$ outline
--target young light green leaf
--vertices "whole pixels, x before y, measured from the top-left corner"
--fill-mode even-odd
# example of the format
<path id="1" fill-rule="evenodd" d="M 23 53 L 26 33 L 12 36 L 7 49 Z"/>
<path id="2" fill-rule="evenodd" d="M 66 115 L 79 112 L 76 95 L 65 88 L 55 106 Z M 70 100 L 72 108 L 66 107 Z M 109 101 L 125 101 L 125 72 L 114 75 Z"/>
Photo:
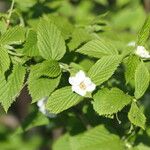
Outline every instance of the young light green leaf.
<path id="1" fill-rule="evenodd" d="M 59 60 L 63 57 L 66 51 L 65 41 L 64 40 L 62 36 L 60 31 L 58 29 L 52 22 L 45 20 L 41 20 L 38 27 L 38 45 L 39 51 L 42 57 L 46 59 L 50 59 Z"/>
<path id="2" fill-rule="evenodd" d="M 45 78 L 38 78 L 40 79 L 34 78 L 30 78 L 29 76 L 28 86 L 29 92 L 31 95 L 32 99 L 32 103 L 34 103 L 43 98 L 44 97 L 48 97 L 55 89 L 58 85 L 60 80 L 60 75 L 59 77 L 51 79 Z"/>
<path id="3" fill-rule="evenodd" d="M 56 77 L 60 75 L 61 71 L 60 67 L 58 62 L 53 60 L 46 60 L 41 63 L 35 65 L 31 67 L 30 72 L 31 70 L 30 74 L 30 78 L 31 78 L 35 79 L 40 77 L 43 76 L 52 77 Z"/>
<path id="4" fill-rule="evenodd" d="M 52 148 L 53 146 L 53 150 L 72 150 L 71 147 L 70 142 L 70 138 L 69 134 L 66 134 L 62 136 L 53 144 Z"/>
<path id="5" fill-rule="evenodd" d="M 22 1 L 18 0 L 15 0 L 16 5 L 17 3 L 17 8 L 18 8 L 24 12 L 26 12 L 30 9 L 28 8 L 32 8 L 37 2 L 36 0 L 26 0 Z"/>
<path id="6" fill-rule="evenodd" d="M 111 42 L 100 39 L 98 39 L 100 40 L 96 39 L 94 40 L 93 40 L 87 43 L 81 47 L 82 48 L 77 49 L 77 52 L 93 57 L 100 58 L 104 56 L 110 55 L 114 55 L 118 54 L 118 52 L 114 45 Z"/>
<path id="7" fill-rule="evenodd" d="M 116 5 L 121 8 L 122 7 L 126 5 L 131 1 L 129 0 L 121 0 L 117 1 L 117 4 Z"/>
<path id="8" fill-rule="evenodd" d="M 131 30 L 135 31 L 139 30 L 140 26 L 141 26 L 141 22 L 144 22 L 145 18 L 145 13 L 142 7 L 143 6 L 139 6 L 135 8 L 133 13 L 133 8 L 131 7 L 127 7 L 123 9 L 121 9 L 119 13 L 114 14 L 111 19 L 112 21 L 112 26 L 116 29 L 121 31 L 121 30 L 130 28 Z M 116 34 L 115 35 L 116 37 Z"/>
<path id="9" fill-rule="evenodd" d="M 53 60 L 45 60 L 43 62 L 33 66 L 30 69 L 30 73 L 28 83 L 29 81 L 28 87 L 30 95 L 31 93 L 32 101 L 33 103 L 38 101 L 39 100 L 44 97 L 48 97 L 54 90 L 58 85 L 60 80 L 60 71 L 59 63 Z M 50 77 L 48 78 L 43 78 L 45 77 Z M 58 78 L 55 78 L 56 77 Z"/>
<path id="10" fill-rule="evenodd" d="M 141 62 L 138 66 L 135 72 L 135 90 L 134 94 L 136 99 L 137 99 L 141 98 L 147 89 L 149 85 L 150 77 L 149 72 L 147 68 L 143 62 Z"/>
<path id="11" fill-rule="evenodd" d="M 3 73 L 7 70 L 9 69 L 10 63 L 10 59 L 6 49 L 2 47 L 0 47 L 0 72 Z"/>
<path id="12" fill-rule="evenodd" d="M 7 24 L 5 20 L 1 19 L 0 22 L 0 35 L 5 33 L 7 29 Z M 4 18 L 1 16 L 1 15 L 0 13 L 0 17 Z"/>
<path id="13" fill-rule="evenodd" d="M 140 62 L 139 58 L 135 55 L 131 55 L 124 61 L 125 69 L 125 74 L 126 84 L 134 82 L 135 76 L 135 71 L 137 67 Z"/>
<path id="14" fill-rule="evenodd" d="M 61 112 L 75 105 L 80 102 L 83 98 L 77 94 L 72 92 L 71 88 L 72 87 L 68 86 L 57 90 L 51 94 L 48 100 L 46 107 L 51 113 L 56 113 L 56 114 Z"/>
<path id="15" fill-rule="evenodd" d="M 48 20 L 52 20 L 50 21 L 53 22 L 58 28 L 62 33 L 62 37 L 63 36 L 65 40 L 70 38 L 71 35 L 73 31 L 74 27 L 71 23 L 72 22 L 68 22 L 70 21 L 65 17 L 64 17 L 61 15 L 55 14 L 51 14 L 53 15 L 45 15 L 44 18 Z"/>
<path id="16" fill-rule="evenodd" d="M 128 114 L 128 117 L 131 123 L 133 123 L 133 124 L 142 128 L 145 129 L 146 118 L 142 111 L 141 112 L 140 107 L 139 109 L 137 105 L 134 101 L 131 106 L 130 110 Z"/>
<path id="17" fill-rule="evenodd" d="M 110 133 L 104 126 L 100 125 L 94 128 L 87 131 L 86 132 L 76 136 L 70 138 L 71 146 L 72 149 L 75 150 L 122 150 L 124 149 L 124 145 L 122 141 L 121 141 L 119 137 L 114 134 Z"/>
<path id="18" fill-rule="evenodd" d="M 121 110 L 127 105 L 132 101 L 130 100 L 132 100 L 130 96 L 124 93 L 124 92 L 117 88 L 112 88 L 111 90 L 105 89 L 103 89 L 97 92 L 94 96 L 94 100 L 93 105 L 96 112 L 100 115 L 107 115 L 116 113 Z"/>
<path id="19" fill-rule="evenodd" d="M 91 68 L 88 73 L 89 76 L 96 85 L 99 85 L 108 80 L 113 74 L 119 65 L 121 60 L 120 56 L 119 55 L 115 55 L 113 56 L 107 56 L 103 57 L 94 64 Z"/>
<path id="20" fill-rule="evenodd" d="M 106 6 L 104 5 L 108 5 L 108 1 L 104 0 L 95 0 L 96 2 L 100 4 Z M 101 16 L 100 15 L 100 17 L 101 17 Z"/>
<path id="21" fill-rule="evenodd" d="M 15 65 L 13 69 L 13 71 L 11 75 L 9 77 L 7 81 L 6 81 L 4 77 L 2 77 L 3 81 L 0 84 L 0 101 L 6 112 L 7 112 L 8 108 L 10 107 L 12 103 L 16 98 L 23 87 L 22 87 L 23 85 L 26 71 L 25 68 L 20 65 Z"/>
<path id="22" fill-rule="evenodd" d="M 53 145 L 53 150 L 63 150 L 61 149 L 68 150 L 85 150 L 83 149 L 90 150 L 122 150 L 124 149 L 124 145 L 122 141 L 119 138 L 119 137 L 114 134 L 110 133 L 104 126 L 100 125 L 90 130 L 75 136 L 71 136 L 68 134 L 66 134 L 58 139 Z"/>
<path id="23" fill-rule="evenodd" d="M 143 26 L 138 35 L 138 40 L 137 44 L 140 45 L 145 45 L 145 43 L 147 40 L 150 34 L 150 16 L 148 16 Z"/>
<path id="24" fill-rule="evenodd" d="M 37 34 L 34 30 L 30 30 L 28 33 L 25 44 L 24 43 L 24 47 L 22 51 L 24 55 L 25 54 L 27 56 L 31 56 L 29 57 L 35 56 L 39 56 L 39 51 L 37 45 Z"/>
<path id="25" fill-rule="evenodd" d="M 75 28 L 72 34 L 72 38 L 68 45 L 70 51 L 72 51 L 79 47 L 80 45 L 92 39 L 92 37 L 85 29 L 79 28 Z"/>
<path id="26" fill-rule="evenodd" d="M 19 44 L 23 42 L 25 39 L 25 29 L 24 28 L 20 26 L 16 26 L 16 27 L 11 28 L 4 33 L 1 37 L 0 40 L 0 44 L 5 45 L 15 44 Z"/>

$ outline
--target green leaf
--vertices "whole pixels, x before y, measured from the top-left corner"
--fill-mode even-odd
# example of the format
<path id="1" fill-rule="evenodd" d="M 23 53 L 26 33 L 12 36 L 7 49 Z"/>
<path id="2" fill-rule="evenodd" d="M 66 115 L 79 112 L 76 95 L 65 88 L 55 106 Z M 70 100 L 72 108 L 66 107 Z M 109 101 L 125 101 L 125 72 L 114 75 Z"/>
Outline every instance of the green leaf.
<path id="1" fill-rule="evenodd" d="M 131 106 L 130 110 L 128 114 L 128 117 L 131 123 L 144 129 L 145 129 L 146 118 L 142 111 L 141 112 L 140 107 L 139 109 L 137 105 L 134 101 Z"/>
<path id="2" fill-rule="evenodd" d="M 123 142 L 121 141 L 119 137 L 114 134 L 110 133 L 104 126 L 101 125 L 89 130 L 84 133 L 71 138 L 70 140 L 71 142 L 71 146 L 72 150 L 123 150 L 124 148 Z"/>
<path id="3" fill-rule="evenodd" d="M 79 134 L 75 136 L 71 136 L 68 134 L 66 134 L 61 137 L 55 142 L 54 142 L 53 146 L 53 150 L 89 150 L 124 150 L 124 145 L 122 141 L 121 141 L 119 137 L 114 134 L 110 133 L 104 126 L 100 125 L 95 127 L 94 128 L 87 131 L 83 133 Z"/>
<path id="4" fill-rule="evenodd" d="M 6 32 L 7 28 L 7 24 L 5 20 L 3 19 L 1 19 L 0 22 L 0 35 Z M 1 13 L 0 16 L 0 17 L 5 17 L 3 15 L 1 16 Z"/>
<path id="5" fill-rule="evenodd" d="M 143 26 L 138 35 L 138 40 L 137 44 L 140 45 L 145 45 L 146 42 L 150 34 L 150 16 L 148 16 Z"/>
<path id="6" fill-rule="evenodd" d="M 119 13 L 115 13 L 112 17 L 111 19 L 112 21 L 113 28 L 118 30 L 131 29 L 132 31 L 136 31 L 140 29 L 141 27 L 141 21 L 142 23 L 145 19 L 145 13 L 142 6 L 138 6 L 136 7 L 127 7 L 123 9 L 120 10 Z M 133 10 L 134 8 L 134 12 Z M 116 34 L 115 35 L 116 37 Z"/>
<path id="7" fill-rule="evenodd" d="M 134 148 L 130 150 L 149 150 L 150 148 L 150 146 L 146 145 L 145 145 L 142 143 L 140 143 L 140 144 L 134 147 L 132 147 Z"/>
<path id="8" fill-rule="evenodd" d="M 6 49 L 2 47 L 0 47 L 0 72 L 3 73 L 7 70 L 9 69 L 10 63 L 10 59 Z"/>
<path id="9" fill-rule="evenodd" d="M 52 148 L 53 147 L 52 149 L 55 150 L 72 150 L 70 146 L 70 138 L 69 134 L 66 134 L 62 136 L 53 144 Z"/>
<path id="10" fill-rule="evenodd" d="M 36 31 L 30 30 L 28 34 L 26 40 L 26 44 L 25 42 L 24 47 L 22 51 L 24 52 L 22 53 L 26 55 L 27 56 L 31 56 L 29 57 L 35 56 L 39 56 L 39 51 L 37 45 L 37 33 L 35 32 Z"/>
<path id="11" fill-rule="evenodd" d="M 136 99 L 137 99 L 141 98 L 147 89 L 149 85 L 150 77 L 149 72 L 147 68 L 143 62 L 141 62 L 138 66 L 135 72 L 135 92 L 134 94 Z"/>
<path id="12" fill-rule="evenodd" d="M 121 54 L 123 58 L 129 58 L 127 57 L 128 55 L 130 59 L 131 56 L 134 56 L 130 54 L 133 54 L 135 51 L 135 46 L 130 46 L 126 45 L 122 42 L 118 43 L 120 42 L 117 43 L 116 41 L 117 46 L 121 48 L 117 48 L 119 49 L 123 49 L 122 50 Z M 129 42 L 128 44 L 130 44 Z M 131 43 L 132 45 L 132 42 Z M 134 43 L 133 42 L 133 44 L 134 44 Z"/>
<path id="13" fill-rule="evenodd" d="M 44 117 L 42 113 L 37 110 L 36 111 L 29 113 L 22 123 L 21 126 L 17 131 L 17 133 L 22 133 L 20 132 L 26 131 L 35 127 L 46 125 L 50 124 L 49 123 L 49 121 L 47 117 Z"/>
<path id="14" fill-rule="evenodd" d="M 125 67 L 125 74 L 126 84 L 134 82 L 135 76 L 135 71 L 137 67 L 140 62 L 139 58 L 135 55 L 130 55 L 125 61 L 124 63 Z"/>
<path id="15" fill-rule="evenodd" d="M 77 49 L 77 52 L 93 57 L 100 58 L 104 56 L 110 55 L 114 55 L 119 53 L 118 52 L 114 45 L 110 42 L 100 39 L 101 40 L 94 39 L 96 40 L 93 40 L 87 43 L 81 47 L 82 48 Z"/>
<path id="16" fill-rule="evenodd" d="M 1 37 L 0 40 L 0 44 L 4 45 L 17 44 L 21 44 L 25 39 L 25 29 L 24 28 L 20 26 L 16 26 L 16 27 L 11 28 L 4 33 Z"/>
<path id="17" fill-rule="evenodd" d="M 117 1 L 117 6 L 122 7 L 125 5 L 126 5 L 131 1 L 129 0 L 121 0 Z"/>
<path id="18" fill-rule="evenodd" d="M 59 60 L 63 57 L 66 51 L 65 41 L 64 40 L 62 36 L 60 31 L 58 29 L 52 22 L 44 20 L 41 20 L 38 27 L 38 45 L 39 51 L 42 57 L 46 59 L 50 59 Z"/>
<path id="19" fill-rule="evenodd" d="M 51 61 L 46 60 L 41 63 L 38 64 L 31 67 L 30 72 L 28 83 L 29 83 L 28 85 L 29 93 L 31 94 L 32 100 L 33 103 L 38 101 L 39 100 L 44 97 L 48 97 L 54 90 L 58 85 L 60 80 L 60 76 L 59 76 L 61 72 L 59 65 L 59 63 L 55 61 L 51 60 Z M 52 78 L 44 78 L 45 76 L 48 77 L 54 77 Z M 56 77 L 58 78 L 53 78 Z"/>
<path id="20" fill-rule="evenodd" d="M 81 28 L 75 28 L 75 29 L 72 34 L 72 38 L 68 45 L 70 51 L 73 51 L 74 50 L 84 43 L 92 39 L 92 36 L 85 30 Z"/>
<path id="21" fill-rule="evenodd" d="M 32 79 L 38 78 L 42 76 L 52 77 L 56 77 L 60 75 L 61 71 L 60 67 L 58 62 L 53 60 L 46 60 L 41 63 L 35 65 L 31 67 L 30 78 L 34 78 Z"/>
<path id="22" fill-rule="evenodd" d="M 18 7 L 21 11 L 26 12 L 30 10 L 28 9 L 32 7 L 38 2 L 35 0 L 25 0 L 21 2 L 20 0 L 15 0 L 16 5 L 17 3 L 17 9 Z"/>
<path id="23" fill-rule="evenodd" d="M 28 83 L 29 82 L 28 86 L 29 92 L 31 95 L 32 99 L 32 103 L 34 103 L 38 101 L 39 100 L 44 97 L 48 97 L 55 89 L 58 85 L 60 80 L 60 76 L 58 77 L 53 79 L 43 78 L 35 79 L 37 78 L 33 79 L 35 78 L 29 78 L 29 79 Z"/>
<path id="24" fill-rule="evenodd" d="M 75 105 L 80 102 L 83 98 L 77 94 L 72 92 L 71 88 L 72 87 L 68 86 L 57 90 L 51 94 L 48 100 L 46 107 L 51 113 L 56 113 L 56 114 L 61 112 Z"/>
<path id="25" fill-rule="evenodd" d="M 15 65 L 13 69 L 13 71 L 11 75 L 9 76 L 7 81 L 6 81 L 4 76 L 3 75 L 1 76 L 2 80 L 0 83 L 0 101 L 6 112 L 7 112 L 8 109 L 19 94 L 19 93 L 23 87 L 24 80 L 26 71 L 25 68 L 20 65 Z"/>
<path id="26" fill-rule="evenodd" d="M 88 73 L 89 76 L 96 85 L 99 85 L 108 80 L 113 74 L 119 65 L 120 64 L 120 60 L 121 60 L 119 55 L 114 55 L 116 56 L 107 56 L 103 57 L 94 64 L 91 68 Z"/>
<path id="27" fill-rule="evenodd" d="M 99 4 L 106 6 L 104 5 L 108 5 L 108 1 L 104 0 L 94 0 L 98 3 L 101 3 Z"/>
<path id="28" fill-rule="evenodd" d="M 66 17 L 64 17 L 61 15 L 55 14 L 51 14 L 53 15 L 44 16 L 44 18 L 48 19 L 46 20 L 51 20 L 58 28 L 62 33 L 62 35 L 66 41 L 67 38 L 68 40 L 69 38 L 70 37 L 74 27 L 73 26 Z"/>
<path id="29" fill-rule="evenodd" d="M 94 96 L 94 100 L 93 105 L 96 112 L 100 115 L 107 115 L 116 113 L 121 110 L 127 105 L 131 102 L 132 98 L 128 95 L 124 93 L 124 92 L 117 88 L 112 88 L 111 90 L 105 89 L 103 89 L 97 92 Z"/>

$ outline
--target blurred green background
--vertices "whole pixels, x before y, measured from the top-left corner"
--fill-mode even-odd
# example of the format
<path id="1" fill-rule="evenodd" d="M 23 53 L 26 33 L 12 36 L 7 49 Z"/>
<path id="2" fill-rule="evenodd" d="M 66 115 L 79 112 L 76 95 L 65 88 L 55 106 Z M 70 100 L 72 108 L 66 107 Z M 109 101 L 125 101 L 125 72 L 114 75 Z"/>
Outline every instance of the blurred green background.
<path id="1" fill-rule="evenodd" d="M 49 14 L 59 14 L 60 16 L 64 16 L 69 19 L 71 23 L 77 26 L 83 26 L 88 25 L 89 30 L 94 30 L 101 36 L 109 37 L 111 40 L 118 41 L 122 41 L 127 43 L 135 41 L 137 33 L 143 24 L 147 14 L 149 14 L 150 10 L 150 0 L 15 0 L 14 14 L 12 14 L 11 23 L 14 25 L 19 23 L 25 26 L 35 28 L 37 27 L 38 19 L 42 16 L 49 16 Z M 78 118 L 71 113 L 66 113 L 59 115 L 54 119 L 49 119 L 39 113 L 36 105 L 30 105 L 31 99 L 25 87 L 15 103 L 6 115 L 1 108 L 0 113 L 0 150 L 51 150 L 52 144 L 55 140 L 59 138 L 66 130 L 72 131 L 73 134 L 75 134 L 85 130 L 83 125 L 78 126 L 80 123 L 80 118 Z M 7 0 L 0 0 L 0 18 L 7 14 L 9 9 L 11 5 L 11 1 Z M 91 121 L 93 125 L 99 124 L 99 118 L 91 109 L 87 114 L 87 118 Z M 0 31 L 3 31 L 5 27 L 2 18 L 0 21 Z M 145 139 L 150 142 L 149 138 Z M 61 23 L 61 19 L 57 19 Z M 107 124 L 111 123 L 108 120 Z M 74 49 L 75 45 L 72 46 Z M 86 110 L 86 105 L 84 109 Z M 108 31 L 110 32 L 103 32 Z"/>

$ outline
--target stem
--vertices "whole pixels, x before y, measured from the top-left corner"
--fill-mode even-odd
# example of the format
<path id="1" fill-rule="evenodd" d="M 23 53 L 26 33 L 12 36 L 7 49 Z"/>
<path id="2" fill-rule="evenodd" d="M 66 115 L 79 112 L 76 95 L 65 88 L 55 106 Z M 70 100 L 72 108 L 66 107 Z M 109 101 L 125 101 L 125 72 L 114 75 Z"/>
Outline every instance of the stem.
<path id="1" fill-rule="evenodd" d="M 129 141 L 136 133 L 137 135 L 140 130 L 139 126 L 138 128 L 133 128 L 133 125 L 131 124 L 128 134 L 129 135 L 125 135 L 122 139 L 124 141 L 129 142 Z"/>
<path id="2" fill-rule="evenodd" d="M 133 130 L 133 126 L 132 123 L 128 132 L 128 134 L 131 134 Z"/>
<path id="3" fill-rule="evenodd" d="M 12 14 L 15 1 L 16 0 L 12 0 L 11 6 L 9 10 L 9 13 L 7 19 L 7 29 L 10 23 L 10 19 Z"/>
<path id="4" fill-rule="evenodd" d="M 116 118 L 119 124 L 121 124 L 121 120 L 118 118 L 118 114 L 116 112 Z"/>
<path id="5" fill-rule="evenodd" d="M 21 14 L 15 10 L 14 13 L 17 13 L 15 14 L 19 17 L 20 25 L 24 27 L 25 25 L 24 19 L 23 18 Z"/>

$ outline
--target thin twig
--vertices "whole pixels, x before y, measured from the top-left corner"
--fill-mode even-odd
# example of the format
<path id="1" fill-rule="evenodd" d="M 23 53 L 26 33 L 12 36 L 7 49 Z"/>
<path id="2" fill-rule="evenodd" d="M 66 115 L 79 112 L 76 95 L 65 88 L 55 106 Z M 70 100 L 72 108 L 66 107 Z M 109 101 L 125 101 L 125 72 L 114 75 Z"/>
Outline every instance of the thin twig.
<path id="1" fill-rule="evenodd" d="M 15 0 L 12 0 L 11 6 L 9 10 L 9 13 L 7 19 L 7 29 L 10 23 L 10 19 L 13 11 Z"/>
<path id="2" fill-rule="evenodd" d="M 119 124 L 121 124 L 121 120 L 119 118 L 117 112 L 116 114 L 116 118 Z"/>
<path id="3" fill-rule="evenodd" d="M 14 10 L 14 13 L 19 17 L 20 25 L 24 27 L 25 27 L 25 22 L 22 16 L 18 11 Z"/>

